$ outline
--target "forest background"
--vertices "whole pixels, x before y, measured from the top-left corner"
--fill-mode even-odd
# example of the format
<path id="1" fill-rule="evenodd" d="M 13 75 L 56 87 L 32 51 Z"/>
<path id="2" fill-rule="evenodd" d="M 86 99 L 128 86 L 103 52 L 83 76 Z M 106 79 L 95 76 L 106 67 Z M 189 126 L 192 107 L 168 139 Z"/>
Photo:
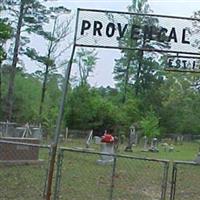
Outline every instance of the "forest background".
<path id="1" fill-rule="evenodd" d="M 164 70 L 163 62 L 152 57 L 146 57 L 142 51 L 121 51 L 121 57 L 114 60 L 113 73 L 115 82 L 115 86 L 99 87 L 91 85 L 88 80 L 93 73 L 96 64 L 99 58 L 97 49 L 84 49 L 80 48 L 76 52 L 74 63 L 78 70 L 77 74 L 71 77 L 70 81 L 69 94 L 65 104 L 63 126 L 72 129 L 86 130 L 90 129 L 99 130 L 110 128 L 114 128 L 120 134 L 124 134 L 128 133 L 128 128 L 133 124 L 144 134 L 150 137 L 159 136 L 163 136 L 167 134 L 199 134 L 200 130 L 200 78 L 199 74 L 191 73 L 171 73 Z M 27 122 L 37 124 L 41 123 L 48 135 L 51 135 L 55 126 L 57 117 L 62 90 L 62 85 L 64 77 L 60 70 L 64 71 L 68 62 L 67 58 L 63 58 L 63 54 L 70 49 L 72 43 L 66 42 L 71 36 L 74 16 L 69 15 L 70 9 L 63 7 L 47 7 L 42 1 L 36 0 L 3 0 L 0 9 L 1 14 L 0 23 L 0 121 L 12 121 L 24 124 Z M 128 12 L 148 13 L 152 12 L 146 0 L 133 1 L 128 8 Z M 45 42 L 44 51 L 40 52 L 31 40 L 40 36 Z M 39 69 L 33 73 L 28 72 L 26 69 L 30 67 L 24 61 L 25 56 L 34 61 L 31 67 Z M 199 10 L 194 13 L 195 18 L 199 18 Z M 131 41 L 125 40 L 124 43 L 128 43 Z"/>

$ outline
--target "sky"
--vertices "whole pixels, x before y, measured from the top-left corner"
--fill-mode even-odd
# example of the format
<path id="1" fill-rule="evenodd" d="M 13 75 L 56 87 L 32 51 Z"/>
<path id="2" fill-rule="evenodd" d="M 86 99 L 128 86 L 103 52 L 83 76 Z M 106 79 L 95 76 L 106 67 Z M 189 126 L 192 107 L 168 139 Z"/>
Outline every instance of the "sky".
<path id="1" fill-rule="evenodd" d="M 112 74 L 115 62 L 113 61 L 120 56 L 120 51 L 116 50 L 109 50 L 102 49 L 98 51 L 98 58 L 99 58 L 92 75 L 89 79 L 89 82 L 94 86 L 105 86 L 103 87 L 109 86 L 113 87 L 114 85 L 113 74 Z M 200 10 L 200 0 L 149 0 L 148 2 L 151 8 L 155 14 L 169 15 L 187 17 L 191 17 L 194 11 Z M 49 0 L 47 3 L 54 6 L 63 5 L 69 9 L 71 9 L 73 14 L 77 8 L 100 9 L 104 10 L 123 11 L 127 11 L 127 6 L 131 4 L 132 0 Z M 77 66 L 74 65 L 72 69 L 72 75 L 75 75 L 77 72 Z M 66 58 L 70 56 L 66 54 Z"/>

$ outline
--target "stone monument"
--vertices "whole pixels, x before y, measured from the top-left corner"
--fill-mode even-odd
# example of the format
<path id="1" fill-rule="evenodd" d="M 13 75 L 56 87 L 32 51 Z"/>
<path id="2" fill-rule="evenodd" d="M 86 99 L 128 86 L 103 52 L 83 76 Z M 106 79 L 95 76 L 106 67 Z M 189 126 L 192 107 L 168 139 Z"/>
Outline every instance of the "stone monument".
<path id="1" fill-rule="evenodd" d="M 128 142 L 127 147 L 126 145 L 125 151 L 132 152 L 132 145 L 135 144 L 136 146 L 137 140 L 137 135 L 135 130 L 135 126 L 132 125 L 129 129 Z"/>
<path id="2" fill-rule="evenodd" d="M 96 163 L 104 165 L 107 164 L 112 164 L 114 160 L 113 156 L 109 155 L 110 154 L 114 154 L 114 137 L 111 135 L 106 133 L 107 134 L 103 134 L 105 135 L 101 138 L 100 151 L 101 152 L 100 159 L 96 161 L 98 162 Z"/>
<path id="3" fill-rule="evenodd" d="M 150 147 L 149 151 L 154 152 L 159 152 L 158 145 L 158 139 L 157 138 L 153 138 L 151 143 L 151 147 Z"/>
<path id="4" fill-rule="evenodd" d="M 143 151 L 146 151 L 144 152 L 148 151 L 148 140 L 147 136 L 144 136 L 144 144 Z"/>

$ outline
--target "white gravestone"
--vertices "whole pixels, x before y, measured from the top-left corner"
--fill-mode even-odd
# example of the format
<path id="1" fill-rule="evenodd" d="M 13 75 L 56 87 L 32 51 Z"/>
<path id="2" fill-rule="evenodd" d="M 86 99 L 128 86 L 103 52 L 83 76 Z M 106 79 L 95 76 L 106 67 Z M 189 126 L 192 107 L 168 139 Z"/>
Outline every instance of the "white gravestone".
<path id="1" fill-rule="evenodd" d="M 148 150 L 154 152 L 159 152 L 158 145 L 158 139 L 157 138 L 153 138 L 151 144 L 151 148 Z"/>
<path id="2" fill-rule="evenodd" d="M 100 152 L 103 153 L 110 154 L 114 154 L 114 144 L 112 143 L 101 143 L 100 146 Z M 96 162 L 99 164 L 111 164 L 114 160 L 113 156 L 105 155 L 100 155 L 100 159 Z"/>

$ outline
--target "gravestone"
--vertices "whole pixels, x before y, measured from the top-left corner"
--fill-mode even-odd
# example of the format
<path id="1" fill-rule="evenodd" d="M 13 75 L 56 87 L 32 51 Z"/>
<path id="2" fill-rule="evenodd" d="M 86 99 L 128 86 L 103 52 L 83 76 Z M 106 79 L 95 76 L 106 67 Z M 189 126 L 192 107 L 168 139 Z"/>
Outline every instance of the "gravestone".
<path id="1" fill-rule="evenodd" d="M 86 148 L 89 148 L 90 145 L 93 137 L 93 130 L 91 130 L 87 138 L 86 144 Z"/>
<path id="2" fill-rule="evenodd" d="M 94 136 L 94 140 L 95 144 L 101 144 L 101 137 L 97 136 Z"/>
<path id="3" fill-rule="evenodd" d="M 136 128 L 132 125 L 129 129 L 128 143 L 125 149 L 125 151 L 132 152 L 132 145 L 137 143 L 137 135 L 135 129 Z"/>
<path id="4" fill-rule="evenodd" d="M 26 138 L 8 137 L 3 137 L 2 139 L 1 137 L 0 148 L 0 161 L 29 161 L 38 160 L 39 154 L 39 147 L 33 145 L 39 145 L 40 142 L 39 139 L 33 138 Z M 30 145 L 25 145 L 24 143 L 28 144 Z M 24 144 L 19 144 L 22 143 Z M 13 142 L 15 143 L 12 143 Z"/>
<path id="5" fill-rule="evenodd" d="M 199 152 L 196 157 L 194 161 L 199 164 L 200 164 L 200 152 Z"/>
<path id="6" fill-rule="evenodd" d="M 100 152 L 106 154 L 114 154 L 114 144 L 112 143 L 101 143 L 100 148 Z M 103 165 L 108 164 L 112 164 L 114 160 L 113 156 L 107 155 L 102 155 L 101 153 L 100 158 L 101 159 L 97 160 L 97 163 Z"/>
<path id="7" fill-rule="evenodd" d="M 144 136 L 144 146 L 143 151 L 148 151 L 148 140 L 147 136 Z"/>
<path id="8" fill-rule="evenodd" d="M 165 143 L 162 144 L 164 151 L 165 152 L 169 151 L 169 144 L 165 142 Z"/>
<path id="9" fill-rule="evenodd" d="M 164 152 L 173 152 L 175 150 L 175 146 L 172 144 L 164 143 L 160 144 L 162 145 Z"/>
<path id="10" fill-rule="evenodd" d="M 32 128 L 32 136 L 33 138 L 37 138 L 41 140 L 42 138 L 42 133 L 41 128 Z"/>
<path id="11" fill-rule="evenodd" d="M 154 152 L 159 152 L 158 145 L 158 139 L 157 138 L 153 138 L 151 144 L 151 149 L 150 147 L 149 151 Z"/>

